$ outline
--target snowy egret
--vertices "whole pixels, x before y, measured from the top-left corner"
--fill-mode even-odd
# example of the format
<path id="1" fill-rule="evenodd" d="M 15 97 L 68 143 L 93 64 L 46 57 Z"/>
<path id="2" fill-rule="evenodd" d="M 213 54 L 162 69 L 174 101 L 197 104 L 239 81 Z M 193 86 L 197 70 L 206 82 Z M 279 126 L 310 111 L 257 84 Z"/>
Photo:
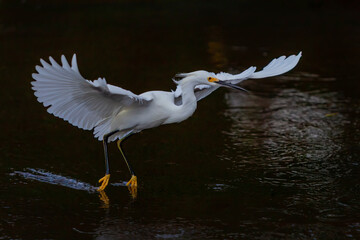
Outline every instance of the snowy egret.
<path id="1" fill-rule="evenodd" d="M 94 130 L 94 136 L 103 142 L 105 158 L 105 176 L 99 180 L 100 186 L 98 190 L 102 191 L 108 185 L 110 174 L 107 146 L 110 141 L 118 140 L 117 145 L 130 171 L 131 178 L 127 186 L 137 189 L 137 178 L 133 169 L 127 160 L 121 147 L 121 142 L 127 137 L 143 130 L 156 127 L 163 124 L 178 123 L 187 119 L 193 114 L 197 107 L 197 102 L 222 86 L 246 91 L 244 89 L 235 85 L 246 79 L 255 79 L 269 77 L 285 73 L 296 66 L 301 56 L 301 51 L 298 55 L 284 56 L 274 59 L 265 67 L 261 71 L 255 72 L 256 67 L 251 67 L 239 74 L 232 74 L 221 72 L 217 74 L 201 70 L 188 73 L 182 73 L 175 76 L 181 80 L 175 81 L 177 87 L 174 92 L 160 91 L 149 91 L 138 95 L 119 87 L 108 84 L 103 77 L 93 81 L 89 81 L 82 77 L 78 69 L 76 55 L 73 55 L 71 66 L 63 55 L 61 57 L 62 67 L 50 56 L 50 64 L 40 58 L 41 66 L 36 66 L 37 73 L 33 74 L 32 88 L 38 101 L 46 107 L 48 112 L 67 121 L 73 125 L 86 130 Z"/>

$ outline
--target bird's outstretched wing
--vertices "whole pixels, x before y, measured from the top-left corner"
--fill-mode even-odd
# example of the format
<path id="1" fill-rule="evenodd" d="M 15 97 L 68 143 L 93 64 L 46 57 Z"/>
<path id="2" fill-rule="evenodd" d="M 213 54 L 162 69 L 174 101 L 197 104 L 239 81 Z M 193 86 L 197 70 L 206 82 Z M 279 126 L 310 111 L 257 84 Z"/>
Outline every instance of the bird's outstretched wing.
<path id="1" fill-rule="evenodd" d="M 228 81 L 232 84 L 237 84 L 244 80 L 249 79 L 256 79 L 270 77 L 278 75 L 285 73 L 289 71 L 295 67 L 299 61 L 301 57 L 302 51 L 297 55 L 292 55 L 288 57 L 283 56 L 274 59 L 266 66 L 260 71 L 256 72 L 256 67 L 253 66 L 238 74 L 233 74 L 222 72 L 215 74 L 212 75 L 220 80 L 224 81 Z M 198 101 L 204 98 L 220 87 L 221 86 L 199 85 L 195 87 L 195 94 Z M 178 84 L 176 91 L 174 92 L 175 98 L 175 103 L 180 106 L 181 102 L 181 88 Z"/>
<path id="2" fill-rule="evenodd" d="M 42 66 L 35 66 L 38 73 L 34 73 L 32 76 L 35 81 L 31 82 L 34 93 L 38 101 L 42 103 L 45 107 L 49 107 L 47 111 L 57 116 L 82 129 L 90 130 L 96 127 L 94 133 L 101 141 L 102 135 L 110 123 L 106 120 L 117 114 L 124 106 L 128 106 L 132 104 L 146 104 L 153 99 L 143 97 L 121 88 L 106 83 L 106 79 L 100 78 L 94 81 L 89 81 L 82 77 L 78 69 L 75 53 L 72 59 L 71 67 L 64 56 L 61 57 L 62 67 L 51 57 L 49 59 L 51 64 L 41 59 Z"/>

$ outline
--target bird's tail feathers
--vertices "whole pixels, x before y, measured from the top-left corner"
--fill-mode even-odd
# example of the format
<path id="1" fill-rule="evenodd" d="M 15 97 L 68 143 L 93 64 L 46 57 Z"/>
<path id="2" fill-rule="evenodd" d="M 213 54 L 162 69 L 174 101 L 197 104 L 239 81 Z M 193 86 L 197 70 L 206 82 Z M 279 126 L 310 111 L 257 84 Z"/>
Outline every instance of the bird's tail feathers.
<path id="1" fill-rule="evenodd" d="M 103 119 L 99 121 L 94 129 L 94 134 L 95 138 L 96 138 L 100 141 L 102 141 L 104 135 L 110 132 L 112 120 L 112 117 L 108 117 L 108 118 Z"/>
<path id="2" fill-rule="evenodd" d="M 102 141 L 104 136 L 110 132 L 111 132 L 111 129 L 112 117 L 108 117 L 108 118 L 102 120 L 98 122 L 96 127 L 94 129 L 94 136 L 100 141 Z M 126 129 L 124 129 L 114 134 L 109 137 L 108 142 L 109 142 L 116 141 L 114 140 L 125 138 L 123 137 L 127 136 L 132 133 L 134 133 L 137 131 Z"/>

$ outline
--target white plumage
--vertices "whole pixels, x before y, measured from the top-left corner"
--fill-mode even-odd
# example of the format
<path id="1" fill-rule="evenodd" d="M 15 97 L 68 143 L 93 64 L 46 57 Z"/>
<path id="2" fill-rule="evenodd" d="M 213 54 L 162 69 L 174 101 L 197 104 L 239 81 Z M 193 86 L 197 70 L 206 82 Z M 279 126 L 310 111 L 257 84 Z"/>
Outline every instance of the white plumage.
<path id="1" fill-rule="evenodd" d="M 176 91 L 172 93 L 159 91 L 152 91 L 137 95 L 129 91 L 119 87 L 107 84 L 105 78 L 100 78 L 94 81 L 87 80 L 81 76 L 77 64 L 76 56 L 74 53 L 70 67 L 65 57 L 61 57 L 62 67 L 51 57 L 49 58 L 51 65 L 41 59 L 42 66 L 36 66 L 37 73 L 32 75 L 35 81 L 32 82 L 33 88 L 35 95 L 42 104 L 46 107 L 48 112 L 67 121 L 73 125 L 86 130 L 94 129 L 94 135 L 101 141 L 104 135 L 115 130 L 123 131 L 110 139 L 121 138 L 121 133 L 126 133 L 132 130 L 136 132 L 143 130 L 138 126 L 133 129 L 127 124 L 126 129 L 115 129 L 112 125 L 115 119 L 122 110 L 135 109 L 137 108 L 145 110 L 139 106 L 150 105 L 153 98 L 158 98 L 163 100 L 174 98 L 173 103 L 163 103 L 164 105 L 173 104 L 177 106 L 182 105 L 182 87 L 184 80 L 179 81 Z M 204 71 L 200 71 L 189 73 L 177 74 L 177 76 L 185 79 L 193 76 L 197 74 L 200 76 L 207 75 L 232 84 L 237 84 L 246 79 L 264 78 L 281 74 L 291 70 L 298 62 L 301 56 L 301 51 L 297 56 L 292 55 L 287 58 L 284 56 L 274 59 L 261 71 L 255 73 L 256 67 L 251 67 L 239 74 L 233 75 L 228 73 L 222 72 L 216 74 Z M 194 85 L 195 96 L 198 101 L 207 96 L 221 86 L 205 81 Z M 169 123 L 177 121 L 165 121 L 170 118 L 170 115 L 158 123 Z"/>
<path id="2" fill-rule="evenodd" d="M 38 73 L 31 76 L 36 80 L 32 82 L 33 88 L 35 95 L 42 104 L 46 107 L 48 112 L 67 121 L 73 125 L 86 130 L 90 130 L 95 128 L 94 133 L 101 141 L 103 136 L 109 128 L 109 124 L 111 124 L 111 117 L 113 117 L 124 107 L 133 104 L 147 104 L 151 99 L 137 95 L 124 89 L 106 83 L 105 79 L 100 78 L 94 81 L 89 81 L 82 77 L 77 67 L 76 55 L 74 54 L 72 60 L 71 68 L 64 56 L 61 57 L 62 65 L 61 67 L 54 59 L 50 57 L 51 65 L 41 59 L 42 66 L 35 66 Z"/>
<path id="3" fill-rule="evenodd" d="M 120 144 L 122 140 L 131 134 L 150 128 L 165 124 L 180 122 L 191 116 L 196 110 L 198 101 L 207 96 L 221 86 L 229 87 L 240 90 L 245 90 L 236 85 L 246 79 L 252 79 L 270 77 L 284 73 L 292 69 L 298 62 L 301 56 L 301 51 L 297 56 L 293 55 L 287 58 L 283 56 L 273 60 L 261 71 L 255 73 L 256 67 L 251 67 L 239 74 L 234 75 L 222 72 L 217 74 L 205 71 L 177 74 L 182 79 L 176 82 L 178 86 L 175 92 L 155 91 L 150 91 L 137 95 L 125 89 L 108 84 L 104 78 L 100 78 L 94 81 L 87 80 L 81 76 L 77 66 L 76 55 L 72 57 L 71 67 L 64 56 L 61 57 L 62 67 L 50 56 L 50 64 L 41 59 L 42 66 L 36 66 L 37 73 L 33 74 L 32 88 L 37 99 L 46 107 L 48 112 L 67 121 L 73 125 L 86 130 L 94 129 L 94 136 L 100 140 L 104 140 L 104 146 L 106 170 L 104 177 L 98 181 L 103 183 L 98 190 L 103 191 L 108 184 L 110 176 L 107 148 L 107 142 L 119 139 L 118 146 L 130 171 L 132 177 L 127 185 L 137 187 L 137 179 L 134 172 L 122 151 Z"/>
<path id="4" fill-rule="evenodd" d="M 101 141 L 103 136 L 111 130 L 111 123 L 113 119 L 124 107 L 138 105 L 143 105 L 149 103 L 152 99 L 151 94 L 147 94 L 137 95 L 125 89 L 108 84 L 104 78 L 100 78 L 94 81 L 89 81 L 82 77 L 77 67 L 76 55 L 74 54 L 72 60 L 72 66 L 70 66 L 65 57 L 61 57 L 62 67 L 53 58 L 49 58 L 51 65 L 41 59 L 42 66 L 35 66 L 38 73 L 31 76 L 36 80 L 32 82 L 33 88 L 38 99 L 45 107 L 49 107 L 47 111 L 69 122 L 73 125 L 86 130 L 90 130 L 94 128 L 94 134 Z M 209 73 L 209 75 L 233 84 L 237 84 L 246 79 L 252 79 L 270 77 L 284 73 L 295 67 L 301 56 L 301 51 L 297 56 L 292 55 L 287 58 L 284 56 L 274 59 L 261 71 L 255 73 L 256 67 L 251 67 L 239 74 L 234 75 L 223 72 L 217 74 Z M 210 94 L 221 85 L 198 84 L 194 87 L 196 99 L 200 100 Z M 177 90 L 173 93 L 175 98 L 174 103 L 181 106 L 182 102 L 181 96 L 182 94 L 181 84 L 178 84 Z M 194 73 L 183 73 L 176 76 L 184 78 Z M 158 93 L 167 93 L 158 91 Z"/>

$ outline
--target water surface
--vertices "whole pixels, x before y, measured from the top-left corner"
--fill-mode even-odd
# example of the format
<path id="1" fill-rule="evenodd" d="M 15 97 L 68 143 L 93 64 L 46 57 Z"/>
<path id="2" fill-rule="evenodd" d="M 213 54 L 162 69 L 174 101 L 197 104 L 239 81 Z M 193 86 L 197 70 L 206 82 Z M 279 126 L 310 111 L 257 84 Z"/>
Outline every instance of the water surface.
<path id="1" fill-rule="evenodd" d="M 5 2 L 0 3 L 0 75 L 2 79 L 1 95 L 0 180 L 0 239 L 355 239 L 360 238 L 360 167 L 359 73 L 360 37 L 358 3 L 334 1 L 326 4 L 316 1 L 285 3 L 279 1 L 203 2 L 185 3 L 181 1 L 130 2 L 84 3 L 73 4 L 59 3 L 47 4 L 40 1 L 21 2 Z M 200 102 L 194 116 L 180 124 L 164 126 L 137 134 L 124 143 L 124 148 L 138 175 L 140 185 L 137 198 L 133 198 L 124 184 L 130 177 L 127 169 L 115 144 L 110 145 L 111 183 L 104 196 L 96 191 L 97 181 L 104 173 L 102 144 L 92 137 L 92 133 L 78 129 L 51 115 L 36 100 L 30 88 L 31 74 L 41 58 L 52 56 L 59 60 L 61 53 L 69 57 L 76 51 L 81 74 L 88 79 L 106 78 L 108 82 L 139 93 L 156 89 L 165 90 L 176 89 L 171 79 L 175 73 L 202 69 L 237 73 L 253 65 L 261 68 L 274 57 L 299 53 L 301 49 L 304 55 L 298 66 L 286 75 L 262 80 L 248 80 L 241 85 L 251 92 L 247 94 L 221 89 Z"/>

